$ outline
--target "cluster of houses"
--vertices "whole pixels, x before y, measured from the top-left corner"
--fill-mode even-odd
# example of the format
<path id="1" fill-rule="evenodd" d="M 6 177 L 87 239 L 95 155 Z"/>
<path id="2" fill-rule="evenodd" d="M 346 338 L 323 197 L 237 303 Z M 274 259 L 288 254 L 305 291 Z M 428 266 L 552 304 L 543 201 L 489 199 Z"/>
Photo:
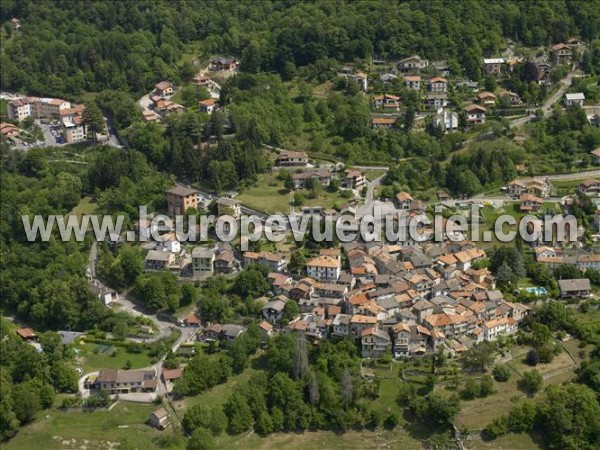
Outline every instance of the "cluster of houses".
<path id="1" fill-rule="evenodd" d="M 526 306 L 505 301 L 500 291 L 495 290 L 495 280 L 487 269 L 476 269 L 472 267 L 475 262 L 485 257 L 485 253 L 470 242 L 464 241 L 459 243 L 449 242 L 425 245 L 420 248 L 378 243 L 363 244 L 351 243 L 342 245 L 350 268 L 343 270 L 340 248 L 324 248 L 306 263 L 306 278 L 298 279 L 283 272 L 271 272 L 268 277 L 274 295 L 262 308 L 265 321 L 279 327 L 281 332 L 299 332 L 312 339 L 324 339 L 332 335 L 353 337 L 360 341 L 363 357 L 374 357 L 391 350 L 395 357 L 424 355 L 442 348 L 453 354 L 459 354 L 474 343 L 484 340 L 494 340 L 501 334 L 513 334 L 529 310 Z M 285 306 L 288 301 L 297 302 L 302 314 L 285 325 L 282 321 Z"/>
<path id="2" fill-rule="evenodd" d="M 586 251 L 579 249 L 564 249 L 559 247 L 539 246 L 535 248 L 536 261 L 552 270 L 566 265 L 575 267 L 583 272 L 589 269 L 600 270 L 600 254 Z"/>
<path id="3" fill-rule="evenodd" d="M 520 203 L 520 211 L 522 212 L 533 213 L 538 212 L 543 208 L 544 199 L 550 196 L 552 188 L 551 184 L 547 178 L 537 178 L 528 180 L 518 179 L 511 181 L 508 185 L 508 195 L 515 199 L 518 199 Z"/>
<path id="4" fill-rule="evenodd" d="M 310 180 L 314 180 L 323 186 L 329 186 L 334 179 L 338 178 L 338 173 L 330 169 L 325 169 L 313 168 L 309 163 L 307 152 L 283 150 L 277 156 L 275 163 L 276 167 L 296 169 L 291 175 L 294 187 L 294 189 L 299 189 L 306 188 Z M 345 188 L 358 190 L 365 186 L 367 181 L 365 174 L 361 170 L 355 169 L 346 169 L 342 175 L 341 184 Z"/>
<path id="5" fill-rule="evenodd" d="M 72 104 L 67 100 L 56 98 L 23 97 L 9 101 L 7 107 L 8 118 L 19 122 L 29 117 L 41 120 L 56 120 L 60 122 L 61 129 L 63 137 L 66 143 L 71 143 L 84 141 L 87 136 L 85 123 L 83 123 L 82 116 L 85 106 Z"/>
<path id="6" fill-rule="evenodd" d="M 384 84 L 400 81 L 408 91 L 418 92 L 425 107 L 436 112 L 433 116 L 435 125 L 448 132 L 458 129 L 458 118 L 455 112 L 449 110 L 448 92 L 453 88 L 463 87 L 477 93 L 480 87 L 477 82 L 466 80 L 454 80 L 452 87 L 449 82 L 450 68 L 446 61 L 436 61 L 432 62 L 417 55 L 413 55 L 397 62 L 393 71 L 379 74 L 379 81 Z M 496 94 L 491 92 L 479 92 L 473 102 L 463 106 L 467 126 L 485 123 L 486 115 L 490 108 L 494 108 L 500 99 L 505 100 L 502 104 L 516 106 L 523 104 L 520 97 L 517 93 L 501 88 Z M 536 80 L 540 85 L 551 84 L 550 74 L 553 67 L 561 65 L 570 65 L 575 59 L 576 49 L 583 44 L 578 38 L 572 38 L 568 42 L 555 45 L 550 48 L 548 60 L 539 59 L 534 63 L 536 67 Z M 401 110 L 401 101 L 399 96 L 391 93 L 379 93 L 372 97 L 373 108 L 378 113 L 383 113 L 384 117 L 373 117 L 371 121 L 372 128 L 392 128 L 396 121 L 394 114 Z M 506 58 L 502 57 L 486 58 L 482 59 L 482 72 L 485 76 L 500 77 L 515 70 L 516 66 L 524 63 L 524 58 L 513 56 Z M 583 105 L 584 97 L 582 93 L 570 93 L 565 96 L 565 106 Z M 354 79 L 359 83 L 358 75 L 365 74 L 346 68 L 338 75 Z M 361 85 L 366 92 L 366 79 Z M 385 61 L 374 61 L 374 64 L 381 64 Z"/>

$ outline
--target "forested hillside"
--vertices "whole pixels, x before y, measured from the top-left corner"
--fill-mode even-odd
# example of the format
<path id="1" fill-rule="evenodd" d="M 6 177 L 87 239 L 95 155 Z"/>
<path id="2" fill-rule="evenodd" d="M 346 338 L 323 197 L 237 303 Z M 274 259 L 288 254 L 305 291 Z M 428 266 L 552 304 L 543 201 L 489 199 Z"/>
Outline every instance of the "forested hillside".
<path id="1" fill-rule="evenodd" d="M 22 28 L 14 34 L 7 28 L 2 44 L 2 87 L 57 96 L 76 96 L 85 91 L 95 92 L 111 89 L 142 93 L 160 79 L 178 80 L 190 75 L 190 66 L 181 62 L 188 43 L 202 40 L 201 49 L 204 55 L 229 53 L 241 58 L 243 70 L 251 72 L 275 71 L 288 79 L 304 66 L 316 74 L 332 60 L 349 61 L 374 57 L 394 59 L 417 53 L 424 57 L 447 60 L 452 68 L 464 67 L 467 77 L 481 79 L 481 57 L 493 55 L 506 46 L 507 38 L 529 46 L 541 46 L 560 42 L 577 34 L 587 41 L 597 37 L 600 12 L 596 2 L 549 1 L 541 2 L 493 1 L 397 2 L 382 1 L 372 2 L 231 2 L 227 1 L 183 2 L 153 1 L 119 2 L 99 1 L 76 5 L 69 1 L 48 2 L 5 0 L 0 7 L 0 17 L 3 23 L 15 16 L 21 20 Z"/>

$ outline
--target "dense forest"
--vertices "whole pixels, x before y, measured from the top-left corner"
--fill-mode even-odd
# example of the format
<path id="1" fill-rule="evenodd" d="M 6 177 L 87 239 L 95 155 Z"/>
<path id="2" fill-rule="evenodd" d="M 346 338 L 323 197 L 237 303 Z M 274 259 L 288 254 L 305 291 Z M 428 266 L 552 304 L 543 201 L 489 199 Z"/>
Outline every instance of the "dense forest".
<path id="1" fill-rule="evenodd" d="M 262 1 L 257 3 L 220 1 L 181 2 L 163 1 L 112 2 L 106 1 L 86 2 L 84 7 L 70 1 L 45 2 L 4 0 L 0 8 L 2 23 L 16 16 L 22 21 L 22 29 L 3 44 L 1 83 L 3 87 L 56 96 L 76 96 L 85 91 L 122 90 L 140 94 L 161 79 L 179 80 L 189 74 L 189 67 L 180 61 L 188 43 L 201 40 L 203 53 L 208 55 L 227 53 L 240 57 L 245 71 L 276 71 L 286 79 L 304 67 L 316 74 L 321 66 L 331 66 L 329 60 L 346 61 L 371 58 L 401 58 L 417 53 L 427 58 L 448 60 L 454 66 L 464 67 L 468 76 L 475 79 L 481 78 L 480 63 L 482 57 L 496 54 L 509 39 L 530 46 L 543 46 L 563 41 L 576 34 L 589 41 L 597 37 L 600 14 L 596 2 L 547 1 L 531 2 L 505 1 L 387 2 L 330 2 Z"/>

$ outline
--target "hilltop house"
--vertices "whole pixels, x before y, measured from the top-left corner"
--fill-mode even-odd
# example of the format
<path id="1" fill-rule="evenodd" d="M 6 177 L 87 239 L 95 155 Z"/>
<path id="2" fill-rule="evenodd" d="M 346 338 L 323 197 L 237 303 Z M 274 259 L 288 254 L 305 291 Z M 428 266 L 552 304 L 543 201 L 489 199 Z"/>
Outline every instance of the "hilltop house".
<path id="1" fill-rule="evenodd" d="M 308 164 L 308 154 L 304 152 L 300 152 L 284 150 L 277 156 L 276 163 L 277 166 L 290 166 L 303 167 Z"/>
<path id="2" fill-rule="evenodd" d="M 213 275 L 214 271 L 214 263 L 216 256 L 214 248 L 200 246 L 196 246 L 192 251 L 192 264 L 193 276 L 197 278 L 205 278 Z"/>
<path id="3" fill-rule="evenodd" d="M 556 65 L 567 65 L 571 63 L 573 55 L 572 49 L 567 45 L 563 43 L 559 43 L 551 47 L 552 59 Z"/>
<path id="4" fill-rule="evenodd" d="M 585 95 L 583 93 L 579 92 L 580 93 L 569 93 L 565 94 L 565 106 L 568 107 L 583 107 L 585 99 Z"/>
<path id="5" fill-rule="evenodd" d="M 408 75 L 404 77 L 404 81 L 405 85 L 409 90 L 413 90 L 418 91 L 421 89 L 421 76 L 417 75 Z"/>
<path id="6" fill-rule="evenodd" d="M 483 60 L 483 70 L 484 74 L 493 75 L 497 76 L 501 74 L 503 67 L 506 63 L 505 59 L 501 58 L 487 58 Z"/>
<path id="7" fill-rule="evenodd" d="M 165 409 L 161 407 L 155 411 L 150 414 L 149 420 L 149 424 L 153 427 L 158 429 L 163 430 L 167 427 L 168 423 L 168 413 Z"/>
<path id="8" fill-rule="evenodd" d="M 397 119 L 393 117 L 375 117 L 371 119 L 371 126 L 373 129 L 382 128 L 391 128 L 394 126 Z"/>
<path id="9" fill-rule="evenodd" d="M 467 124 L 472 125 L 481 124 L 485 123 L 486 113 L 486 109 L 482 106 L 474 104 L 471 104 L 465 107 L 466 119 Z"/>
<path id="10" fill-rule="evenodd" d="M 172 83 L 168 81 L 161 81 L 155 85 L 155 94 L 161 97 L 166 97 L 172 95 L 174 91 L 174 88 Z"/>
<path id="11" fill-rule="evenodd" d="M 101 391 L 111 394 L 142 393 L 140 392 L 155 392 L 157 384 L 157 375 L 155 369 L 148 370 L 144 369 L 138 370 L 128 370 L 102 369 L 99 373 L 95 381 L 95 386 Z"/>
<path id="12" fill-rule="evenodd" d="M 600 181 L 593 179 L 589 179 L 580 183 L 577 190 L 583 194 L 588 195 L 598 194 L 600 191 Z"/>
<path id="13" fill-rule="evenodd" d="M 527 193 L 522 195 L 519 197 L 520 205 L 520 212 L 538 212 L 542 208 L 543 204 L 543 199 L 532 194 Z"/>
<path id="14" fill-rule="evenodd" d="M 217 200 L 217 207 L 219 216 L 224 215 L 230 215 L 236 218 L 241 215 L 241 203 L 234 199 L 226 197 L 222 197 Z"/>
<path id="15" fill-rule="evenodd" d="M 397 66 L 399 73 L 405 73 L 418 72 L 423 69 L 424 69 L 429 65 L 429 61 L 421 58 L 417 55 L 412 56 L 404 59 L 398 62 Z"/>
<path id="16" fill-rule="evenodd" d="M 446 93 L 448 89 L 447 90 L 448 83 L 447 79 L 442 77 L 435 77 L 431 79 L 427 82 L 427 87 L 430 92 L 439 93 Z"/>
<path id="17" fill-rule="evenodd" d="M 148 271 L 157 270 L 161 270 L 167 268 L 173 263 L 174 259 L 173 253 L 168 251 L 150 250 L 145 258 L 145 269 Z"/>
<path id="18" fill-rule="evenodd" d="M 562 299 L 577 298 L 588 298 L 591 294 L 591 285 L 589 279 L 585 278 L 586 279 L 572 279 L 558 280 L 558 283 Z"/>
<path id="19" fill-rule="evenodd" d="M 208 99 L 207 99 L 199 101 L 198 105 L 199 107 L 199 111 L 205 113 L 209 115 L 215 110 L 216 106 L 216 99 L 212 98 Z"/>
<path id="20" fill-rule="evenodd" d="M 387 332 L 374 328 L 367 328 L 361 332 L 360 336 L 361 342 L 361 354 L 363 358 L 377 357 L 389 350 L 391 346 L 391 339 Z"/>
<path id="21" fill-rule="evenodd" d="M 237 60 L 229 58 L 219 58 L 212 61 L 212 66 L 215 71 L 232 71 L 236 69 L 239 64 Z"/>
<path id="22" fill-rule="evenodd" d="M 167 197 L 168 212 L 171 216 L 183 214 L 187 209 L 193 208 L 197 208 L 198 206 L 199 191 L 198 190 L 180 185 L 176 185 L 175 187 L 171 188 L 166 191 Z"/>
<path id="23" fill-rule="evenodd" d="M 343 183 L 344 187 L 352 189 L 359 189 L 366 185 L 366 179 L 363 172 L 359 170 L 346 170 L 346 174 Z"/>

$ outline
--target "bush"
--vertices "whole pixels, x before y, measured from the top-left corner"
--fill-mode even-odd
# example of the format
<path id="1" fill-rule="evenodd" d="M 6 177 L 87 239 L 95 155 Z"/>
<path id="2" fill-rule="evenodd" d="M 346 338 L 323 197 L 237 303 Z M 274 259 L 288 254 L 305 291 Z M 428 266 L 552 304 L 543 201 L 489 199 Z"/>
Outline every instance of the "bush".
<path id="1" fill-rule="evenodd" d="M 540 358 L 538 353 L 535 349 L 531 349 L 527 354 L 526 359 L 526 363 L 531 366 L 535 366 L 540 362 Z"/>
<path id="2" fill-rule="evenodd" d="M 518 383 L 520 388 L 524 391 L 529 394 L 533 394 L 539 391 L 543 385 L 543 379 L 541 375 L 537 370 L 533 369 L 534 370 L 524 372 L 523 377 Z"/>
<path id="3" fill-rule="evenodd" d="M 385 418 L 384 423 L 384 427 L 389 430 L 396 428 L 398 425 L 400 420 L 398 414 L 392 412 Z"/>
<path id="4" fill-rule="evenodd" d="M 495 419 L 484 429 L 484 433 L 486 437 L 493 440 L 502 435 L 508 433 L 508 421 L 505 416 Z"/>
<path id="5" fill-rule="evenodd" d="M 505 382 L 509 380 L 511 375 L 511 370 L 505 365 L 496 365 L 493 369 L 493 375 L 494 379 L 498 382 Z"/>
<path id="6" fill-rule="evenodd" d="M 483 398 L 488 396 L 490 395 L 494 392 L 492 379 L 489 375 L 485 375 L 487 376 L 482 377 L 479 387 L 479 396 Z"/>

